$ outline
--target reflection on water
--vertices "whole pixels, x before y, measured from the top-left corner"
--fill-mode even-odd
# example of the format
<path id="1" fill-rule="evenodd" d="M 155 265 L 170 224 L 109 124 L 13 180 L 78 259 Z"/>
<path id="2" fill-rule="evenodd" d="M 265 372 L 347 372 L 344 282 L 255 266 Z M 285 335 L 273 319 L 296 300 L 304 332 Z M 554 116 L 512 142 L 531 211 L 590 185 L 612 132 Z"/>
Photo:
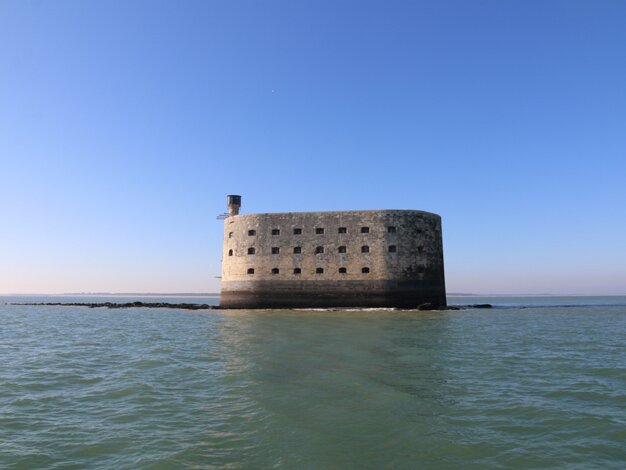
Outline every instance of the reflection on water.
<path id="1" fill-rule="evenodd" d="M 622 444 L 626 437 L 626 367 L 623 350 L 626 333 L 626 307 L 500 309 L 439 312 L 351 311 L 183 311 L 163 309 L 110 310 L 63 307 L 23 307 L 0 305 L 3 324 L 0 334 L 0 466 L 20 468 L 50 467 L 155 468 L 190 466 L 221 468 L 524 468 L 547 467 L 621 468 L 626 458 Z"/>

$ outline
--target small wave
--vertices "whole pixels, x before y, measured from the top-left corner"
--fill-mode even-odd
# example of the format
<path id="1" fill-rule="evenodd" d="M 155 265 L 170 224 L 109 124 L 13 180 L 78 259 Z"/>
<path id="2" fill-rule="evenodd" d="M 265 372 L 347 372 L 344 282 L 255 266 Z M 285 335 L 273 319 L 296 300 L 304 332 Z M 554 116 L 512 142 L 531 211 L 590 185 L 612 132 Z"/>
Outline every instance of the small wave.
<path id="1" fill-rule="evenodd" d="M 397 308 L 374 308 L 368 307 L 370 308 L 360 307 L 330 307 L 328 308 L 295 308 L 289 310 L 302 311 L 315 311 L 328 312 L 343 311 L 341 312 L 348 311 L 361 311 L 365 312 L 372 311 L 393 311 L 404 310 Z"/>

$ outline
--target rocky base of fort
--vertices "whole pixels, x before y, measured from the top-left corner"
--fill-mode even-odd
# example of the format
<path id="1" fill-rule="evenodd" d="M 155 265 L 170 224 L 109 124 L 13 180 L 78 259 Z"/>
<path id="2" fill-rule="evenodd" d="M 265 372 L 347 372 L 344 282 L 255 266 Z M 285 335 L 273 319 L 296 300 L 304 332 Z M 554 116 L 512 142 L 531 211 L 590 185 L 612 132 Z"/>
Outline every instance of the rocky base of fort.
<path id="1" fill-rule="evenodd" d="M 193 310 L 216 310 L 233 309 L 231 308 L 226 308 L 214 305 L 185 303 L 145 302 L 111 303 L 113 302 L 95 303 L 71 303 L 49 302 L 47 303 L 12 303 L 9 305 L 38 306 L 70 306 L 94 308 L 124 309 L 129 308 L 163 308 Z M 477 304 L 450 306 L 435 306 L 429 303 L 418 305 L 417 309 L 409 309 L 397 308 L 396 310 L 442 311 L 449 310 L 482 309 L 492 308 L 492 304 Z M 328 308 L 329 311 L 340 311 L 353 308 L 347 307 L 345 308 Z"/>
<path id="2" fill-rule="evenodd" d="M 53 303 L 47 302 L 49 303 L 12 303 L 11 305 L 45 306 L 72 306 L 94 308 L 125 309 L 126 308 L 167 308 L 193 310 L 201 310 L 218 309 L 219 307 L 214 305 L 185 303 L 145 302 L 111 303 L 113 302 L 95 303 L 61 303 L 57 302 Z"/>

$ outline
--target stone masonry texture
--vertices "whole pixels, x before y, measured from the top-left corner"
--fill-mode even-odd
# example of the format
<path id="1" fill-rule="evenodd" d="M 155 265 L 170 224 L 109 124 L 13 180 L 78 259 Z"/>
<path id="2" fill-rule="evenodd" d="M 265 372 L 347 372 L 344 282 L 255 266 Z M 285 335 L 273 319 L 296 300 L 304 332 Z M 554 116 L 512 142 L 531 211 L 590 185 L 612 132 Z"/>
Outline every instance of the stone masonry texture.
<path id="1" fill-rule="evenodd" d="M 387 307 L 414 308 L 427 303 L 438 309 L 446 305 L 441 224 L 440 216 L 427 212 L 411 210 L 370 210 L 366 211 L 350 211 L 232 215 L 225 219 L 222 267 L 221 308 L 303 308 L 326 307 Z"/>

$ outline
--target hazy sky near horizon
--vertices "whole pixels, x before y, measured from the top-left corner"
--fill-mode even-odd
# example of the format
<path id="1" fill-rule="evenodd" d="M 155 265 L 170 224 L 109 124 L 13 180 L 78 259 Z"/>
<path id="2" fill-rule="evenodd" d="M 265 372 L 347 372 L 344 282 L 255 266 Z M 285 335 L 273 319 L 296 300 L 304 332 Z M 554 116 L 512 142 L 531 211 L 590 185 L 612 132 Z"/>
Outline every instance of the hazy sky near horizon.
<path id="1" fill-rule="evenodd" d="M 626 294 L 626 2 L 620 1 L 193 1 L 3 1 L 0 11 L 0 293 L 125 292 L 218 292 L 223 224 L 214 217 L 225 210 L 225 194 L 243 195 L 243 213 L 391 208 L 428 210 L 442 215 L 448 292 L 510 293 Z"/>

